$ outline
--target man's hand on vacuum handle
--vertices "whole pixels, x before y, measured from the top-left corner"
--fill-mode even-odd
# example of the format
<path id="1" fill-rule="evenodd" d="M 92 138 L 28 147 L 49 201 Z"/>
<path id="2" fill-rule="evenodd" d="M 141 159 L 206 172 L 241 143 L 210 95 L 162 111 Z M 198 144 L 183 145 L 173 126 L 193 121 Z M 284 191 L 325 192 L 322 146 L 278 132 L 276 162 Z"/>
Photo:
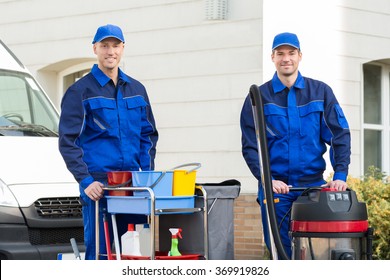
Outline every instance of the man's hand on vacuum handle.
<path id="1" fill-rule="evenodd" d="M 272 180 L 273 191 L 276 193 L 283 194 L 287 194 L 289 191 L 290 186 L 286 184 L 282 181 L 276 180 Z"/>
<path id="2" fill-rule="evenodd" d="M 100 199 L 103 195 L 104 192 L 103 187 L 104 185 L 101 183 L 97 181 L 95 181 L 91 183 L 84 191 L 89 198 L 94 201 L 96 201 Z"/>
<path id="3" fill-rule="evenodd" d="M 292 186 L 286 184 L 282 181 L 276 180 L 272 180 L 273 191 L 276 193 L 282 194 L 286 194 L 289 193 L 289 190 Z M 321 186 L 322 187 L 334 188 L 335 189 L 338 191 L 346 191 L 346 190 L 348 187 L 347 183 L 345 181 L 339 180 L 333 180 L 335 181 L 331 181 Z"/>
<path id="4" fill-rule="evenodd" d="M 346 190 L 348 186 L 346 182 L 341 180 L 333 180 L 335 181 L 331 181 L 324 185 L 321 186 L 323 187 L 327 187 L 336 189 L 338 191 L 344 191 Z"/>

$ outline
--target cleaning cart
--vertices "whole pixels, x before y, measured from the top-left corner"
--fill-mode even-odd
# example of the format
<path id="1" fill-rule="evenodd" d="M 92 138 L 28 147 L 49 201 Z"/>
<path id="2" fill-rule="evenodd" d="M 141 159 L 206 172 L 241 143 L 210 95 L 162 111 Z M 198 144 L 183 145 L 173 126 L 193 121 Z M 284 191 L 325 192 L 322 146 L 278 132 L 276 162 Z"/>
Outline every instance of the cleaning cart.
<path id="1" fill-rule="evenodd" d="M 234 260 L 234 201 L 239 195 L 241 187 L 241 183 L 236 180 L 232 179 L 217 183 L 198 183 L 196 184 L 207 192 L 208 248 L 208 260 Z M 203 231 L 204 211 L 188 215 L 165 215 L 159 217 L 159 236 L 160 250 L 165 251 L 169 249 L 169 241 L 171 236 L 168 228 L 180 226 L 186 234 L 186 238 L 180 241 L 180 246 L 183 251 L 195 254 L 204 254 L 204 236 Z M 197 198 L 195 201 L 195 206 L 202 207 L 204 203 L 202 199 Z"/>
<path id="2" fill-rule="evenodd" d="M 155 249 L 155 238 L 156 234 L 155 219 L 157 215 L 165 215 L 176 214 L 189 215 L 200 212 L 207 213 L 207 192 L 200 186 L 196 186 L 197 192 L 201 192 L 201 196 L 195 195 L 195 178 L 193 178 L 193 190 L 188 190 L 180 195 L 173 195 L 174 188 L 180 188 L 179 183 L 187 184 L 186 180 L 181 180 L 174 182 L 175 170 L 171 171 L 138 171 L 132 172 L 132 185 L 127 187 L 119 186 L 105 186 L 103 190 L 107 190 L 112 194 L 116 191 L 121 192 L 127 191 L 132 193 L 132 195 L 111 195 L 106 196 L 107 200 L 107 215 L 110 215 L 112 219 L 112 224 L 115 254 L 115 257 L 108 251 L 108 259 L 177 259 L 208 259 L 208 234 L 207 214 L 203 215 L 204 250 L 204 255 L 185 255 L 178 257 L 160 256 Z M 116 214 L 140 214 L 147 215 L 151 233 L 150 238 L 151 247 L 150 257 L 136 256 L 126 256 L 121 254 L 120 242 L 117 229 L 116 218 Z M 96 201 L 96 258 L 100 259 L 99 244 L 99 201 Z M 203 199 L 203 206 L 195 206 L 195 199 Z M 186 175 L 191 176 L 194 169 L 179 175 L 187 179 Z M 192 164 L 178 166 L 180 167 L 187 166 Z M 201 164 L 196 164 L 198 169 Z"/>

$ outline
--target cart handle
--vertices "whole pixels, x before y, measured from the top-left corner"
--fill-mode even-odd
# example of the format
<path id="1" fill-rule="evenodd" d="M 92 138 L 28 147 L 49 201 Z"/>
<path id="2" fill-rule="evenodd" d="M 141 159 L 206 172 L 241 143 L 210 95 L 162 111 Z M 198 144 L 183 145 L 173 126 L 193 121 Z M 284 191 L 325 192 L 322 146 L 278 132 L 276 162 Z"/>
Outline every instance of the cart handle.
<path id="1" fill-rule="evenodd" d="M 130 185 L 132 183 L 132 179 L 130 179 L 130 180 L 120 184 L 114 185 L 106 185 L 104 186 L 106 189 L 113 190 L 120 188 L 126 187 Z M 160 175 L 154 183 L 150 186 L 143 186 L 149 188 L 154 188 L 162 179 L 165 176 L 166 172 L 167 171 L 162 171 Z"/>
<path id="2" fill-rule="evenodd" d="M 120 188 L 129 186 L 132 182 L 132 181 L 131 177 L 129 180 L 123 183 L 122 183 L 115 185 L 108 185 L 108 184 L 103 187 L 106 187 L 112 189 Z"/>
<path id="3" fill-rule="evenodd" d="M 196 166 L 195 167 L 187 171 L 186 170 L 186 174 L 190 173 L 200 168 L 201 166 L 201 164 L 199 163 L 186 163 L 188 164 L 184 164 L 174 167 L 171 169 L 169 170 L 174 170 L 178 169 L 182 167 L 192 166 Z"/>

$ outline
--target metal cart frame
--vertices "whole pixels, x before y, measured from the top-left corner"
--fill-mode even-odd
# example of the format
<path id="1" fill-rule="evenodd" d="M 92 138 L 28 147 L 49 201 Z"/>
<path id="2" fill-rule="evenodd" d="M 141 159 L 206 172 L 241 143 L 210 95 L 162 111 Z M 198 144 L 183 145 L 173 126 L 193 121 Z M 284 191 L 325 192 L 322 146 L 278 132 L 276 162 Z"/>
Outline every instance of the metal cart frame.
<path id="1" fill-rule="evenodd" d="M 202 186 L 195 186 L 202 192 L 203 200 L 203 207 L 185 208 L 172 208 L 156 209 L 156 197 L 152 188 L 146 187 L 122 187 L 116 188 L 104 187 L 103 190 L 108 190 L 139 191 L 143 191 L 147 190 L 149 193 L 150 211 L 143 214 L 150 217 L 149 221 L 151 233 L 151 246 L 150 259 L 155 260 L 155 237 L 156 233 L 155 224 L 155 216 L 162 214 L 178 214 L 182 213 L 189 214 L 203 211 L 204 213 L 203 218 L 204 244 L 204 258 L 207 260 L 209 256 L 208 247 L 208 226 L 207 193 Z M 107 211 L 107 213 L 111 215 L 112 221 L 114 244 L 116 255 L 116 260 L 121 260 L 121 253 L 116 221 L 116 214 L 137 214 L 132 212 L 111 213 Z M 99 213 L 99 201 L 95 201 L 95 229 L 96 251 L 96 260 L 99 260 L 100 254 L 100 237 L 99 239 L 100 232 L 99 228 L 100 224 Z M 131 196 L 129 196 L 127 200 L 131 201 Z"/>

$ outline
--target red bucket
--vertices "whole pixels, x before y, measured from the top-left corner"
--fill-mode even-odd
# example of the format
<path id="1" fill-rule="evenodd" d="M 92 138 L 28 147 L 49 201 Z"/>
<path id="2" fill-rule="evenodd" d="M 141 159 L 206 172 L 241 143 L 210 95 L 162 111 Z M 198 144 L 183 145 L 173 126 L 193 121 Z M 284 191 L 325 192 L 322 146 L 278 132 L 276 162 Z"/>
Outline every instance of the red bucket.
<path id="1" fill-rule="evenodd" d="M 108 181 L 108 185 L 114 187 L 119 185 L 122 187 L 130 187 L 131 183 L 132 174 L 131 171 L 108 171 L 107 174 Z M 123 190 L 116 190 L 112 189 L 114 190 L 109 190 L 109 195 L 112 196 L 132 196 L 132 192 L 131 191 Z"/>

